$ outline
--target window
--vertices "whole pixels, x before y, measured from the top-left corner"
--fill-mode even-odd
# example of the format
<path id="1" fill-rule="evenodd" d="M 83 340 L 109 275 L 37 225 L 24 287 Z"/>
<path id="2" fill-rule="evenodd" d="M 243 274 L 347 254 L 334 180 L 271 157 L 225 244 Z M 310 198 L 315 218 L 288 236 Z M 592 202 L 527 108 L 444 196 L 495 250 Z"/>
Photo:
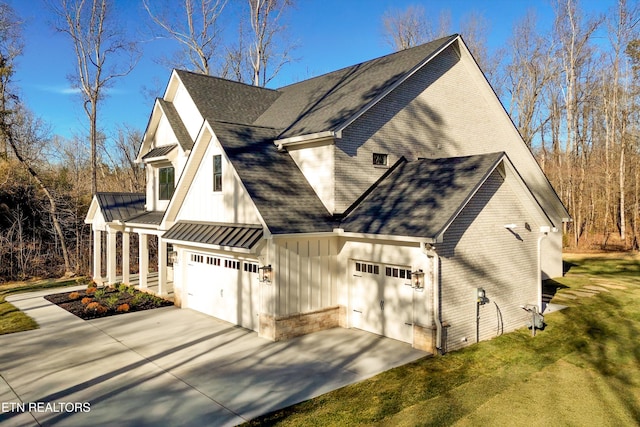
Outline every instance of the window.
<path id="1" fill-rule="evenodd" d="M 222 191 L 222 172 L 221 155 L 214 155 L 213 158 L 213 191 L 218 192 Z"/>
<path id="2" fill-rule="evenodd" d="M 159 169 L 159 200 L 169 200 L 172 196 L 174 192 L 174 167 L 167 167 Z"/>
<path id="3" fill-rule="evenodd" d="M 256 273 L 258 273 L 258 264 L 254 263 L 246 262 L 246 260 L 243 264 L 244 268 L 243 266 L 245 272 Z"/>
<path id="4" fill-rule="evenodd" d="M 376 166 L 388 166 L 388 155 L 386 154 L 377 153 L 373 153 L 373 165 Z"/>
<path id="5" fill-rule="evenodd" d="M 168 243 L 167 244 L 167 253 L 166 251 L 167 256 L 166 260 L 167 262 L 167 266 L 173 266 L 174 254 L 174 249 L 172 244 Z"/>
<path id="6" fill-rule="evenodd" d="M 355 264 L 355 268 L 356 272 L 360 272 L 372 274 L 380 274 L 379 271 L 379 266 L 374 264 L 370 264 L 357 262 Z"/>

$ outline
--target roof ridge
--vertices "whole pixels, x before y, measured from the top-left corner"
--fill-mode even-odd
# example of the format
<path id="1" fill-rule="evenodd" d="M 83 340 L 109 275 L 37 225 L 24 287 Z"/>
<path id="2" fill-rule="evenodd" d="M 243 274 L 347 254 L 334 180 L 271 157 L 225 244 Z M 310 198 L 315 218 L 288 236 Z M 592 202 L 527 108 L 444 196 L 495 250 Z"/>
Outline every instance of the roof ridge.
<path id="1" fill-rule="evenodd" d="M 259 128 L 272 130 L 279 131 L 281 130 L 281 128 L 259 125 L 243 123 L 226 121 L 222 120 L 213 120 L 210 122 L 215 123 L 226 124 L 230 125 L 248 127 L 255 128 Z"/>
<path id="2" fill-rule="evenodd" d="M 278 90 L 265 87 L 261 86 L 257 86 L 252 84 L 247 83 L 222 77 L 200 73 L 182 69 L 173 69 L 177 74 L 184 73 L 192 75 L 198 77 L 213 79 L 240 85 L 250 88 L 254 88 L 258 90 L 265 90 L 273 92 L 278 92 Z"/>
<path id="3" fill-rule="evenodd" d="M 427 44 L 435 43 L 441 40 L 446 40 L 452 39 L 460 35 L 458 33 L 454 33 L 454 34 L 429 41 L 416 46 L 398 51 L 393 52 L 373 58 L 354 64 L 353 64 L 334 70 L 306 79 L 277 88 L 277 91 L 320 78 L 336 73 L 344 71 L 348 69 L 361 66 L 365 64 L 369 63 L 385 58 L 395 55 L 402 54 L 406 52 L 420 48 Z"/>

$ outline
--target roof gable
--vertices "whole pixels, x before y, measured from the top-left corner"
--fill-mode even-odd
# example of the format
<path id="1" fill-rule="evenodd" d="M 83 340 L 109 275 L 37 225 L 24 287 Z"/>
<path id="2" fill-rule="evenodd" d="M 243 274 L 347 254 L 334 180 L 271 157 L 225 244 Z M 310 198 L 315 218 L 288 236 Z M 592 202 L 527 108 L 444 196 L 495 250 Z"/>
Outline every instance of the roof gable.
<path id="1" fill-rule="evenodd" d="M 458 37 L 455 35 L 443 38 L 409 49 L 384 56 L 278 89 L 281 95 L 253 124 L 285 129 L 278 138 L 288 138 L 303 134 L 309 134 L 338 129 L 372 103 L 393 89 L 397 84 L 426 62 L 429 58 Z"/>
<path id="2" fill-rule="evenodd" d="M 341 226 L 346 232 L 419 237 L 435 239 L 444 231 L 503 158 L 507 158 L 503 152 L 481 155 L 435 159 L 422 159 L 402 164 L 375 188 L 342 222 Z"/>
<path id="3" fill-rule="evenodd" d="M 179 70 L 174 70 L 177 75 L 205 120 L 210 122 L 217 121 L 248 124 L 253 123 L 258 117 L 265 110 L 280 96 L 279 92 L 269 89 L 249 85 L 216 77 Z"/>

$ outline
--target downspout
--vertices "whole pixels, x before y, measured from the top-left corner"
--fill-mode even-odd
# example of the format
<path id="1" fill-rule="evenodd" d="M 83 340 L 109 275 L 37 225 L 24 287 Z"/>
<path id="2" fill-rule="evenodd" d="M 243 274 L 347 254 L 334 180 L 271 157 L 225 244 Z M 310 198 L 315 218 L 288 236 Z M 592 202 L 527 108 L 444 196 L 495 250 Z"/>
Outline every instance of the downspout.
<path id="1" fill-rule="evenodd" d="M 546 238 L 551 228 L 547 226 L 540 226 L 540 234 L 537 241 L 537 254 L 538 258 L 537 273 L 537 290 L 538 288 L 537 302 L 539 313 L 543 313 L 542 300 L 542 255 L 541 250 L 542 240 Z"/>
<path id="2" fill-rule="evenodd" d="M 433 317 L 436 328 L 436 341 L 435 346 L 438 354 L 443 354 L 442 337 L 442 333 L 443 327 L 440 318 L 440 294 L 439 271 L 439 258 L 435 250 L 435 247 L 431 245 L 427 249 L 427 245 L 422 241 L 419 246 L 425 255 L 432 260 L 431 271 L 431 278 L 433 293 Z"/>

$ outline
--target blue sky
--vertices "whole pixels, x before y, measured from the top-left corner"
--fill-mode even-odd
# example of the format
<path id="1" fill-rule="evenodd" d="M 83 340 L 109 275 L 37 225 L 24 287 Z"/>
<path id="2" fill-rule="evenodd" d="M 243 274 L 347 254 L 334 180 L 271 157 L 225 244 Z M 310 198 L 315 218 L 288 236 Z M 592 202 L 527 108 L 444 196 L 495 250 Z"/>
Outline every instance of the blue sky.
<path id="1" fill-rule="evenodd" d="M 491 25 L 487 40 L 491 49 L 502 47 L 510 35 L 514 24 L 531 8 L 536 10 L 541 28 L 550 28 L 553 18 L 550 0 L 481 0 L 417 1 L 395 0 L 298 0 L 296 7 L 288 16 L 290 38 L 299 46 L 293 53 L 297 61 L 288 66 L 269 86 L 277 87 L 390 53 L 391 49 L 381 38 L 381 17 L 388 8 L 403 8 L 410 4 L 421 4 L 436 21 L 441 8 L 451 11 L 452 32 L 459 32 L 459 20 L 472 10 L 482 13 Z M 86 134 L 88 127 L 79 96 L 71 90 L 67 77 L 74 69 L 73 48 L 65 36 L 53 31 L 52 14 L 43 0 L 9 0 L 8 2 L 25 22 L 24 27 L 25 51 L 18 63 L 16 79 L 23 100 L 35 114 L 51 125 L 52 131 L 65 137 Z M 170 41 L 158 39 L 152 40 L 147 38 L 141 45 L 143 56 L 134 71 L 126 77 L 119 79 L 101 107 L 99 119 L 103 130 L 110 135 L 118 124 L 126 124 L 144 131 L 155 96 L 161 96 L 171 71 L 155 62 L 163 51 L 176 48 Z M 140 0 L 116 0 L 117 5 L 127 18 L 124 24 L 130 33 L 139 39 L 144 39 L 148 20 Z M 588 10 L 604 11 L 613 4 L 613 0 L 582 1 L 583 7 Z M 235 24 L 227 23 L 227 31 L 234 32 Z M 144 88 L 157 88 L 152 97 Z"/>

